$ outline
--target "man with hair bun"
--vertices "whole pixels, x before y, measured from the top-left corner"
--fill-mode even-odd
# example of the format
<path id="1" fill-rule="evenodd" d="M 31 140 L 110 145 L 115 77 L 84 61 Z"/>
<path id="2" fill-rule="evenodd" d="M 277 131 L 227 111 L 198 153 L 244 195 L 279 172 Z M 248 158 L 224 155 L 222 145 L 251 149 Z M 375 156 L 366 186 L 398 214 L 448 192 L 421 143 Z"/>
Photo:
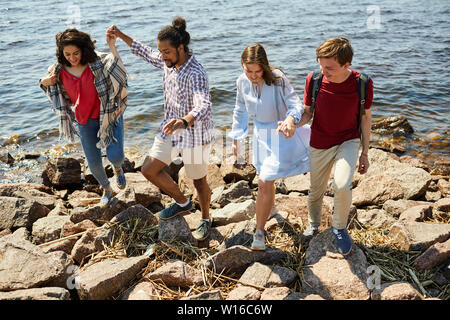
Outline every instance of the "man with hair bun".
<path id="1" fill-rule="evenodd" d="M 203 219 L 193 235 L 198 240 L 203 240 L 207 238 L 212 224 L 209 218 L 209 208 L 211 196 L 211 191 L 206 179 L 211 143 L 214 137 L 214 127 L 211 115 L 211 101 L 207 73 L 189 49 L 190 36 L 186 29 L 186 21 L 181 17 L 176 17 L 169 26 L 164 27 L 159 33 L 157 39 L 157 46 L 158 52 L 123 33 L 115 26 L 108 31 L 111 36 L 119 37 L 131 48 L 131 52 L 163 71 L 164 95 L 164 105 L 165 117 L 160 127 L 161 133 L 156 136 L 148 157 L 144 163 L 141 172 L 147 179 L 173 198 L 176 202 L 158 213 L 160 219 L 167 220 L 183 212 L 189 211 L 192 207 L 191 201 L 180 191 L 179 187 L 163 169 L 181 152 L 187 177 L 193 179 L 194 185 L 197 191 Z"/>

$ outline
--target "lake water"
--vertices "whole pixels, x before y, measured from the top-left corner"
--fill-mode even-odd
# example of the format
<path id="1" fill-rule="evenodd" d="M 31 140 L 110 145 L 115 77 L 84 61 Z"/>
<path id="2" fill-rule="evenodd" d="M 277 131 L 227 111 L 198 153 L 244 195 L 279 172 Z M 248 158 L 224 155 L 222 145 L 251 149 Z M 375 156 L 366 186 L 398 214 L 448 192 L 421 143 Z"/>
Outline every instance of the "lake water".
<path id="1" fill-rule="evenodd" d="M 318 67 L 315 58 L 315 48 L 325 39 L 336 36 L 344 36 L 350 39 L 355 52 L 352 68 L 371 74 L 375 85 L 373 111 L 374 120 L 396 114 L 406 116 L 416 132 L 405 143 L 407 152 L 429 161 L 449 158 L 450 70 L 450 4 L 449 0 L 419 1 L 413 0 L 383 1 L 250 1 L 246 0 L 188 1 L 150 1 L 136 0 L 129 3 L 122 1 L 8 1 L 0 2 L 0 69 L 0 148 L 9 150 L 13 155 L 22 151 L 68 153 L 81 151 L 79 144 L 73 147 L 58 144 L 58 116 L 51 111 L 50 104 L 38 85 L 38 81 L 55 60 L 55 34 L 73 25 L 90 34 L 100 51 L 106 51 L 105 30 L 114 23 L 125 33 L 147 44 L 155 46 L 158 31 L 176 16 L 181 14 L 187 21 L 187 29 L 192 39 L 190 47 L 208 74 L 213 102 L 213 117 L 217 128 L 223 131 L 230 128 L 235 98 L 235 81 L 242 71 L 240 64 L 241 51 L 249 44 L 260 42 L 265 48 L 272 65 L 282 67 L 299 95 L 303 96 L 305 76 Z M 162 73 L 130 53 L 127 44 L 118 39 L 117 46 L 129 73 L 129 105 L 125 114 L 126 130 L 125 147 L 129 153 L 149 150 L 163 116 Z M 46 161 L 36 164 L 30 162 L 10 167 L 0 166 L 0 182 L 29 180 Z"/>

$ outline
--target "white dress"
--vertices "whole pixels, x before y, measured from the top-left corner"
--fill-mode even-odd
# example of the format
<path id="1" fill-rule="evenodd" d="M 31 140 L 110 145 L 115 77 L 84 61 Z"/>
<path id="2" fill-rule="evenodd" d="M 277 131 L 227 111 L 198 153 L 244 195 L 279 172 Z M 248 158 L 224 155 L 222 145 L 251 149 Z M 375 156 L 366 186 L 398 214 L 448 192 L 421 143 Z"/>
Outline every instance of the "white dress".
<path id="1" fill-rule="evenodd" d="M 268 85 L 264 82 L 259 98 L 255 93 L 251 82 L 244 73 L 237 80 L 237 90 L 236 103 L 233 114 L 232 130 L 228 136 L 233 139 L 240 140 L 245 138 L 248 133 L 248 124 L 250 116 L 253 116 L 254 134 L 252 141 L 253 156 L 252 163 L 255 167 L 260 178 L 265 181 L 270 181 L 280 178 L 298 175 L 310 171 L 310 166 L 308 149 L 311 131 L 309 125 L 297 128 L 293 137 L 286 138 L 283 133 L 277 133 L 278 121 L 282 121 L 289 115 L 293 116 L 297 124 L 304 110 L 301 101 L 284 75 L 281 71 L 275 70 L 275 75 L 283 77 L 285 86 Z"/>

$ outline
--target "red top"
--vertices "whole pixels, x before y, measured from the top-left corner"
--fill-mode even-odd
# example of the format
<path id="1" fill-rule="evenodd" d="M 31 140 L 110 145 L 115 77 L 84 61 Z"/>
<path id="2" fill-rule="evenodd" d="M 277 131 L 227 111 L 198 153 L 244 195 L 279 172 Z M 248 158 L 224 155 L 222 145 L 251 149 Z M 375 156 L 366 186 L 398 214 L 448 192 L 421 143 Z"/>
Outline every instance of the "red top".
<path id="1" fill-rule="evenodd" d="M 311 128 L 311 133 L 310 146 L 317 149 L 327 149 L 340 144 L 348 140 L 360 137 L 360 132 L 358 126 L 359 100 L 357 86 L 357 79 L 359 72 L 349 69 L 351 73 L 347 79 L 341 83 L 334 83 L 329 81 L 323 76 L 321 86 L 316 98 L 315 108 Z M 306 77 L 304 96 L 304 104 L 311 107 L 310 83 L 311 85 L 312 72 Z M 371 107 L 373 99 L 373 82 L 370 78 L 366 94 L 365 105 L 365 110 Z"/>
<path id="2" fill-rule="evenodd" d="M 79 78 L 71 74 L 63 68 L 61 70 L 61 80 L 67 93 L 75 107 L 75 112 L 76 120 L 81 124 L 86 124 L 89 118 L 98 119 L 100 116 L 100 105 L 101 105 L 96 88 L 94 84 L 94 76 L 89 66 L 87 66 L 83 71 Z"/>

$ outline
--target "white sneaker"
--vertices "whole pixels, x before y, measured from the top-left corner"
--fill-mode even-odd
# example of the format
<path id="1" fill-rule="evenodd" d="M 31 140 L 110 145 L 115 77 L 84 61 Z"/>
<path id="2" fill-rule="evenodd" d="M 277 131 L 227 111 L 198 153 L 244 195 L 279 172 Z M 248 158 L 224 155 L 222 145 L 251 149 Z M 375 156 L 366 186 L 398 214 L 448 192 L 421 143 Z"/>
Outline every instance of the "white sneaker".
<path id="1" fill-rule="evenodd" d="M 265 239 L 264 232 L 261 230 L 256 230 L 255 234 L 253 236 L 253 241 L 251 247 L 252 250 L 264 250 L 266 249 L 265 244 Z"/>

